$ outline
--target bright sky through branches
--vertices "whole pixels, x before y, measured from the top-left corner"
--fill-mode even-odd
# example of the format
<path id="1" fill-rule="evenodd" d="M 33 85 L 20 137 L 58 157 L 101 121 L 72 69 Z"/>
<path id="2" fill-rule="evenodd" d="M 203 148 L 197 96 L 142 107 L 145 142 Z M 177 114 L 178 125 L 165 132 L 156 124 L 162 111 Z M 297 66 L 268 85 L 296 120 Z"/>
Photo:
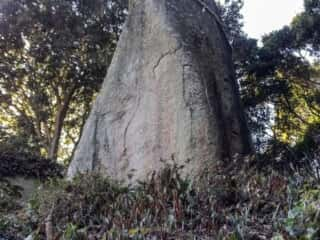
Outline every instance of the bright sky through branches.
<path id="1" fill-rule="evenodd" d="M 244 16 L 244 29 L 246 33 L 248 33 L 249 37 L 260 39 L 263 35 L 275 30 L 281 29 L 284 25 L 289 25 L 294 16 L 302 11 L 303 11 L 303 0 L 244 0 L 244 7 L 242 13 Z"/>

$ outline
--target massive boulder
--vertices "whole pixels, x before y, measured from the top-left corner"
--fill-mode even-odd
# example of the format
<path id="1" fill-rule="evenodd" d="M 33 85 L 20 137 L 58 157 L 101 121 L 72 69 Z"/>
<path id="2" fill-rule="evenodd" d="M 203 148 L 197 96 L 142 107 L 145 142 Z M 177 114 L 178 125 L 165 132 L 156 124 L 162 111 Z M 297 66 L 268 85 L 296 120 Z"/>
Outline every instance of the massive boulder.
<path id="1" fill-rule="evenodd" d="M 174 159 L 177 164 L 185 165 L 185 172 L 189 174 L 198 174 L 216 161 L 229 159 L 238 154 L 247 154 L 250 150 L 249 135 L 242 110 L 231 57 L 232 52 L 223 30 L 221 22 L 216 13 L 216 7 L 212 0 L 132 0 L 128 18 L 100 94 L 97 98 L 68 171 L 69 178 L 79 172 L 98 171 L 117 179 L 126 179 L 133 176 L 133 179 L 145 178 L 147 174 L 162 167 L 164 161 Z"/>

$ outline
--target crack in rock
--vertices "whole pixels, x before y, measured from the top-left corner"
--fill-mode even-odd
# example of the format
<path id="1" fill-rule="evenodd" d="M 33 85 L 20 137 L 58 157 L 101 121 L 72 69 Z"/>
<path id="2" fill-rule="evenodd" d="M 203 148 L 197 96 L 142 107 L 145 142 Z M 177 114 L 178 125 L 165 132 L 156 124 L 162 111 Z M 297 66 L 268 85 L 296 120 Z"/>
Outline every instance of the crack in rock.
<path id="1" fill-rule="evenodd" d="M 174 48 L 176 49 L 170 50 L 162 54 L 157 61 L 153 68 L 153 72 L 155 76 L 156 74 L 156 70 L 159 66 L 163 59 L 167 57 L 168 56 L 176 54 L 181 48 L 182 50 L 182 46 L 177 46 L 179 47 Z"/>
<path id="2" fill-rule="evenodd" d="M 191 68 L 194 66 L 190 64 L 184 64 L 182 67 L 182 86 L 183 96 L 183 100 L 190 114 L 190 143 L 192 147 L 194 143 L 193 130 L 193 111 L 192 104 L 187 100 L 186 93 L 186 72 L 185 74 L 186 68 Z"/>
<path id="3" fill-rule="evenodd" d="M 124 131 L 123 144 L 123 151 L 121 155 L 120 160 L 127 154 L 127 136 L 128 130 L 137 113 L 140 106 L 141 100 L 141 91 L 138 87 L 138 79 L 136 79 L 136 90 L 138 94 L 137 95 L 137 99 L 135 109 L 133 113 L 132 114 L 131 118 L 130 118 L 126 127 Z"/>
<path id="4" fill-rule="evenodd" d="M 95 171 L 98 164 L 98 150 L 99 150 L 98 146 L 98 142 L 97 133 L 99 121 L 99 117 L 98 113 L 95 113 L 95 122 L 94 126 L 93 141 L 94 150 L 92 160 L 92 171 Z"/>

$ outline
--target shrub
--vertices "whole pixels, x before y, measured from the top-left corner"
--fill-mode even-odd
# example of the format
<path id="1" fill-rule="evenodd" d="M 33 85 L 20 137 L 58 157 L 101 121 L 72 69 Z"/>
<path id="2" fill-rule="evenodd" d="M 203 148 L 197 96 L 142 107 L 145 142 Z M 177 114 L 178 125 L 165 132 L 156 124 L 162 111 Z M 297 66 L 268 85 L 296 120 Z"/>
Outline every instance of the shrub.
<path id="1" fill-rule="evenodd" d="M 285 229 L 288 233 L 293 239 L 303 239 L 307 240 L 320 239 L 320 188 L 318 184 L 312 184 L 308 183 L 303 186 L 298 192 L 298 200 L 294 202 L 292 208 L 288 212 L 288 216 L 284 221 L 284 225 Z"/>
<path id="2" fill-rule="evenodd" d="M 36 156 L 27 153 L 11 152 L 0 152 L 0 177 L 13 177 L 20 176 L 36 178 L 42 179 L 46 179 L 49 177 L 62 177 L 63 171 L 63 167 L 55 162 L 51 160 Z"/>

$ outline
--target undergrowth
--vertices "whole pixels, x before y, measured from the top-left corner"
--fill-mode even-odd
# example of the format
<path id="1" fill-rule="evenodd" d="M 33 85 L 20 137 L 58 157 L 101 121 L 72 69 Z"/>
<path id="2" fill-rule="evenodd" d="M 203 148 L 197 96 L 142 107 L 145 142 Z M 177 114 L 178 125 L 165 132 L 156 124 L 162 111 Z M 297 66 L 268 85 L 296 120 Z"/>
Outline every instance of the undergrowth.
<path id="1" fill-rule="evenodd" d="M 78 175 L 72 182 L 61 180 L 49 182 L 34 198 L 30 203 L 30 207 L 38 219 L 39 224 L 35 232 L 40 238 L 45 236 L 46 224 L 50 215 L 53 228 L 54 239 L 87 239 L 91 236 L 97 239 L 251 239 L 271 239 L 280 228 L 273 220 L 286 215 L 287 197 L 287 179 L 274 173 L 266 178 L 254 173 L 254 170 L 229 168 L 220 167 L 215 176 L 204 175 L 201 180 L 201 184 L 193 182 L 190 178 L 181 176 L 179 166 L 168 166 L 161 173 L 151 175 L 148 181 L 139 183 L 133 186 L 127 186 L 95 174 Z M 242 175 L 239 171 L 243 171 Z"/>
<path id="2" fill-rule="evenodd" d="M 239 164 L 233 163 L 228 167 L 216 166 L 216 175 L 204 174 L 198 183 L 180 175 L 181 169 L 177 165 L 167 167 L 158 174 L 152 174 L 147 181 L 138 183 L 134 185 L 126 185 L 96 174 L 85 174 L 76 176 L 72 181 L 53 179 L 47 182 L 35 195 L 30 202 L 26 213 L 28 217 L 25 225 L 32 230 L 34 239 L 61 239 L 65 240 L 98 239 L 209 239 L 244 240 L 266 239 L 285 240 L 320 239 L 320 219 L 319 215 L 320 203 L 320 188 L 315 182 L 289 178 L 272 170 L 262 173 L 247 164 Z"/>

